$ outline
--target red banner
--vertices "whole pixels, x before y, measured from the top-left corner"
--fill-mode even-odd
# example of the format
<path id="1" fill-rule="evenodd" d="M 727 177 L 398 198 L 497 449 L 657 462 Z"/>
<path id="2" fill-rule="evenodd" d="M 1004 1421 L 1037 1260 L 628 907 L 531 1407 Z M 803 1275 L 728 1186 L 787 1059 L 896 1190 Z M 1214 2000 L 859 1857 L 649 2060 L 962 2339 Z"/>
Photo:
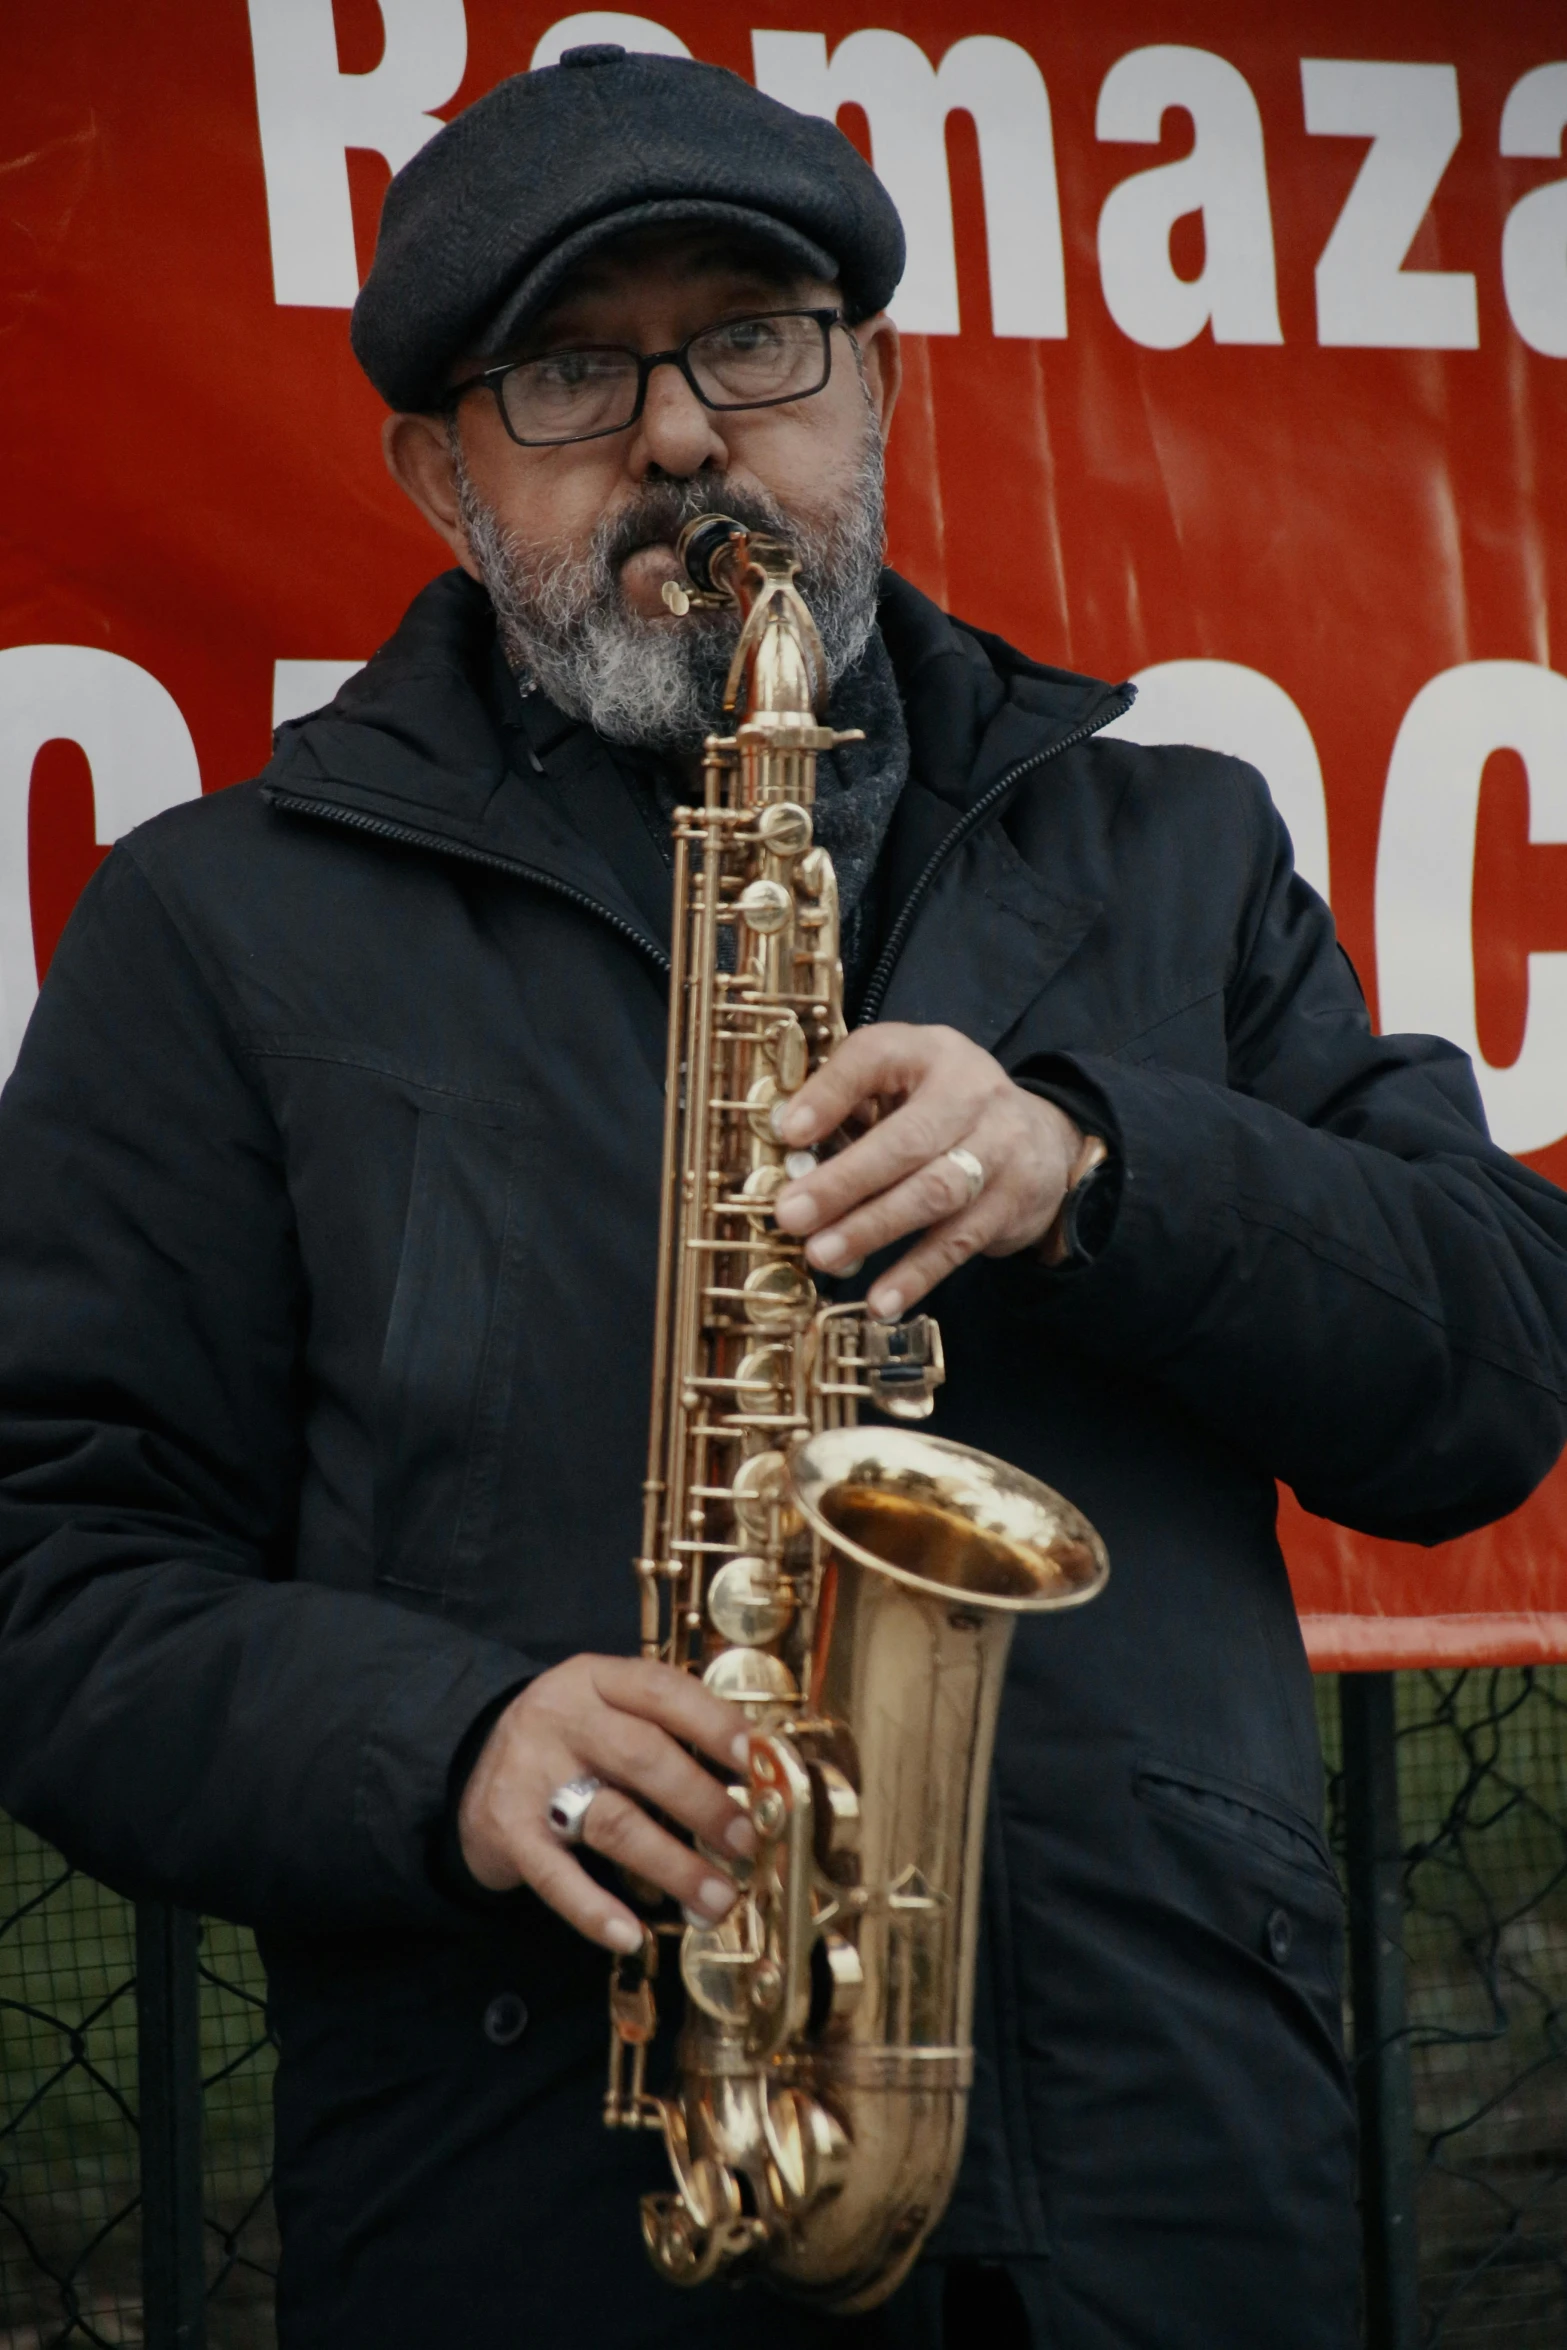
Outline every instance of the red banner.
<path id="1" fill-rule="evenodd" d="M 1497 1138 L 1548 1173 L 1567 1178 L 1567 686 L 1556 667 L 1567 606 L 1567 32 L 1557 0 L 1511 0 L 1504 10 L 1377 0 L 1260 9 L 1206 0 L 1111 0 L 1096 10 L 896 4 L 865 26 L 838 0 L 746 13 L 682 0 L 658 18 L 550 15 L 497 0 L 214 0 L 150 9 L 65 0 L 13 14 L 0 50 L 0 391 L 10 455 L 0 567 L 0 1066 L 8 1063 L 68 908 L 109 841 L 159 807 L 258 770 L 275 716 L 312 705 L 383 637 L 442 556 L 381 471 L 377 401 L 349 355 L 346 322 L 389 171 L 492 82 L 583 38 L 690 51 L 844 123 L 894 191 L 910 232 L 910 271 L 894 308 L 909 337 L 909 384 L 893 436 L 893 559 L 942 603 L 1051 661 L 1145 684 L 1127 732 L 1236 750 L 1263 766 L 1385 1027 L 1438 1029 L 1473 1052 Z M 1319 1664 L 1567 1656 L 1567 1471 L 1500 1527 L 1433 1551 L 1362 1541 L 1285 1508 L 1286 1543 Z"/>

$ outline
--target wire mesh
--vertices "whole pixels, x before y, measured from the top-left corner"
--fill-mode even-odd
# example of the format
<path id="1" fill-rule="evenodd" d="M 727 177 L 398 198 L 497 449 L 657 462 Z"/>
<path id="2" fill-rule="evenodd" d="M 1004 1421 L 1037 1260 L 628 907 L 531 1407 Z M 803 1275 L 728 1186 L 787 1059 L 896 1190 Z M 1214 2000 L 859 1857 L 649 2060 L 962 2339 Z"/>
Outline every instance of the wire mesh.
<path id="1" fill-rule="evenodd" d="M 248 1930 L 210 1920 L 204 1926 L 200 1966 L 204 2145 L 204 2203 L 207 2237 L 209 2350 L 271 2350 L 274 2337 L 272 2306 L 278 2247 L 271 2191 L 271 2092 L 276 2053 L 265 2028 L 263 1970 Z"/>
<path id="2" fill-rule="evenodd" d="M 64 2350 L 79 2344 L 130 2346 L 142 2343 L 134 1909 L 130 1903 L 71 1869 L 41 1841 L 0 1814 L 0 2350 Z M 203 1930 L 200 1968 L 208 2350 L 271 2350 L 277 2245 L 270 2192 L 272 2047 L 265 2028 L 263 1978 L 251 1935 L 230 1925 L 210 1921 Z"/>
<path id="3" fill-rule="evenodd" d="M 141 2337 L 136 2086 L 134 1923 L 131 1905 L 67 1867 L 46 1845 L 0 1815 L 0 2350 L 54 2350 L 57 2345 L 138 2343 Z"/>
<path id="4" fill-rule="evenodd" d="M 1421 2329 L 1428 2350 L 1560 2350 L 1567 2337 L 1567 1667 L 1408 1673 L 1397 1677 L 1397 1719 L 1409 2045 L 1415 2105 Z M 1320 1711 L 1329 1763 L 1330 1821 L 1342 1852 L 1342 1782 L 1338 1775 L 1337 1709 L 1326 1686 Z"/>
<path id="5" fill-rule="evenodd" d="M 1410 2048 L 1415 2090 L 1422 2339 L 1428 2350 L 1560 2350 L 1567 2337 L 1567 1668 L 1403 1674 L 1397 1692 Z M 64 2350 L 76 2345 L 141 2343 L 133 1909 L 69 1868 L 44 1845 L 0 1816 L 0 2350 Z M 261 1970 L 248 1933 L 209 1922 L 201 1952 L 201 2049 L 204 2092 L 206 2249 L 210 2350 L 271 2350 L 276 2239 L 269 2185 L 273 2052 L 265 2032 Z M 1324 1683 L 1321 1710 L 1335 1848 L 1344 1842 L 1336 1691 Z"/>

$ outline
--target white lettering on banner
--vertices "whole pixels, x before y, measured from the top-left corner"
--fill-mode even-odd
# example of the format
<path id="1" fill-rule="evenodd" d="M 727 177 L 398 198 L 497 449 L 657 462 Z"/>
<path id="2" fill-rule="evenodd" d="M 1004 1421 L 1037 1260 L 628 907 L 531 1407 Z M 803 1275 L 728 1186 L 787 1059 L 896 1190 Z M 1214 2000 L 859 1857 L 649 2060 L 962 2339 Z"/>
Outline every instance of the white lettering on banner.
<path id="1" fill-rule="evenodd" d="M 1548 357 L 1567 358 L 1567 180 L 1559 180 L 1527 193 L 1510 211 L 1503 231 L 1502 274 L 1509 311 L 1517 333 L 1530 347 Z M 1507 157 L 1560 158 L 1567 121 L 1567 63 L 1557 62 L 1540 67 L 1522 77 L 1509 94 L 1500 123 L 1500 153 Z"/>
<path id="2" fill-rule="evenodd" d="M 271 724 L 274 730 L 288 721 L 311 714 L 332 701 L 341 685 L 364 665 L 357 659 L 303 659 L 279 658 L 274 664 Z"/>
<path id="3" fill-rule="evenodd" d="M 692 54 L 685 43 L 666 27 L 640 16 L 611 11 L 592 11 L 576 13 L 554 23 L 538 40 L 530 61 L 530 71 L 556 64 L 567 48 L 590 44 L 616 44 L 632 52 L 687 58 Z"/>
<path id="4" fill-rule="evenodd" d="M 1137 674 L 1138 699 L 1131 711 L 1102 730 L 1103 734 L 1146 745 L 1189 744 L 1245 760 L 1261 772 L 1291 836 L 1297 871 L 1325 900 L 1330 894 L 1328 825 L 1320 762 L 1311 730 L 1295 701 L 1275 680 L 1251 667 L 1219 659 L 1182 659 L 1154 665 Z"/>
<path id="5" fill-rule="evenodd" d="M 1378 988 L 1383 1031 L 1429 1030 L 1450 1038 L 1471 1055 L 1494 1138 L 1512 1153 L 1543 1149 L 1567 1134 L 1567 952 L 1533 953 L 1528 958 L 1528 1012 L 1522 1052 L 1511 1067 L 1494 1068 L 1481 1055 L 1477 1026 L 1472 928 L 1474 849 L 1483 768 L 1494 750 L 1512 749 L 1528 771 L 1531 841 L 1567 843 L 1567 678 L 1535 663 L 1499 660 L 1462 664 L 1438 674 L 1416 695 L 1399 729 L 1390 764 L 1377 853 L 1375 911 Z"/>
<path id="6" fill-rule="evenodd" d="M 1216 343 L 1273 345 L 1283 341 L 1277 305 L 1273 238 L 1261 118 L 1250 86 L 1228 61 L 1198 48 L 1157 44 L 1131 52 L 1112 66 L 1099 92 L 1095 133 L 1101 141 L 1158 144 L 1166 111 L 1180 107 L 1192 116 L 1196 141 L 1189 156 L 1123 180 L 1106 199 L 1098 224 L 1098 250 L 1104 296 L 1114 321 L 1131 340 L 1153 349 L 1174 349 L 1192 342 L 1210 322 Z M 1170 232 L 1178 219 L 1201 212 L 1206 253 L 1200 275 L 1190 282 L 1177 275 L 1170 255 Z"/>
<path id="7" fill-rule="evenodd" d="M 96 647 L 45 644 L 0 649 L 0 1076 L 10 1074 L 36 993 L 36 968 L 29 894 L 28 817 L 31 775 L 37 752 L 50 740 L 67 739 L 80 745 L 92 770 L 96 839 L 105 846 L 161 810 L 201 794 L 197 755 L 188 727 L 173 697 L 150 673 L 119 655 Z"/>
<path id="8" fill-rule="evenodd" d="M 891 311 L 902 329 L 912 333 L 957 334 L 961 329 L 945 123 L 954 110 L 970 114 L 978 136 L 989 263 L 992 329 L 996 336 L 1058 338 L 1066 335 L 1065 279 L 1050 105 L 1041 72 L 1029 53 L 1010 40 L 981 34 L 958 41 L 935 68 L 918 44 L 897 31 L 861 30 L 841 41 L 829 60 L 825 37 L 818 33 L 753 31 L 752 40 L 756 86 L 797 110 L 835 120 L 841 106 L 859 104 L 868 118 L 874 167 L 900 211 L 908 242 L 908 264 Z"/>
<path id="9" fill-rule="evenodd" d="M 378 0 L 386 40 L 381 60 L 369 73 L 343 74 L 339 69 L 332 0 L 248 0 L 276 302 L 288 306 L 351 307 L 359 288 L 346 151 L 361 148 L 380 154 L 395 173 L 443 126 L 432 111 L 456 93 L 466 67 L 467 31 L 463 0 Z"/>
<path id="10" fill-rule="evenodd" d="M 1453 65 L 1305 59 L 1301 65 L 1306 127 L 1310 135 L 1367 138 L 1372 142 L 1314 273 L 1319 341 L 1323 346 L 1446 349 L 1479 347 L 1476 281 L 1471 273 L 1404 269 L 1404 260 L 1461 138 L 1457 72 Z"/>

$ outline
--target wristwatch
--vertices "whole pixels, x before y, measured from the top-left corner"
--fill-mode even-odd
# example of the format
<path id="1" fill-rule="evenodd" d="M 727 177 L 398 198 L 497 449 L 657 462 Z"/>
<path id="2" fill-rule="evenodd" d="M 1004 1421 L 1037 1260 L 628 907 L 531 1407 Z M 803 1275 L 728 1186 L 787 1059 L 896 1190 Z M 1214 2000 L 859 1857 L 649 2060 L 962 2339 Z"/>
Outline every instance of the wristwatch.
<path id="1" fill-rule="evenodd" d="M 1088 1243 L 1083 1215 L 1090 1202 L 1100 1199 L 1112 1159 L 1105 1139 L 1089 1133 L 1073 1167 L 1060 1208 L 1039 1246 L 1039 1257 L 1050 1268 L 1089 1263 L 1097 1250 Z"/>

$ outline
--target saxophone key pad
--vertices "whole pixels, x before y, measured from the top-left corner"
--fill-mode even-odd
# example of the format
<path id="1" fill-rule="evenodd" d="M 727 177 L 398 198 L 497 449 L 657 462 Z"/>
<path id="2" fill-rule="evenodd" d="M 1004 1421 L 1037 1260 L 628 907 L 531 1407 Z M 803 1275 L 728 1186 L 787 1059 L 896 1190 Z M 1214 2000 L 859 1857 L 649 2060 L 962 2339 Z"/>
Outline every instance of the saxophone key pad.
<path id="1" fill-rule="evenodd" d="M 732 1495 L 737 1524 L 744 1537 L 760 1544 L 769 1540 L 776 1511 L 778 1535 L 787 1540 L 800 1531 L 803 1521 L 789 1498 L 788 1464 L 783 1452 L 771 1449 L 750 1455 L 740 1463 L 733 1482 Z M 769 1350 L 766 1355 L 747 1356 L 740 1369 L 743 1376 L 749 1363 L 768 1364 L 768 1373 L 781 1388 L 787 1384 L 788 1360 L 782 1350 Z"/>
<path id="2" fill-rule="evenodd" d="M 707 1612 L 712 1625 L 725 1640 L 740 1646 L 759 1648 L 767 1646 L 785 1630 L 794 1612 L 794 1597 L 763 1558 L 742 1555 L 728 1561 L 713 1578 L 707 1592 Z"/>
<path id="3" fill-rule="evenodd" d="M 752 1169 L 745 1179 L 740 1195 L 755 1226 L 760 1229 L 772 1214 L 772 1203 L 788 1178 L 785 1167 L 766 1162 Z"/>
<path id="4" fill-rule="evenodd" d="M 763 878 L 750 882 L 741 892 L 736 903 L 742 921 L 755 933 L 768 935 L 781 931 L 793 917 L 794 901 L 789 890 L 778 882 Z"/>
<path id="5" fill-rule="evenodd" d="M 791 857 L 801 855 L 811 846 L 813 835 L 812 816 L 805 807 L 793 801 L 778 801 L 767 806 L 759 814 L 757 828 L 761 839 L 773 853 Z"/>
<path id="6" fill-rule="evenodd" d="M 798 1697 L 798 1684 L 784 1661 L 764 1649 L 734 1645 L 721 1651 L 707 1666 L 703 1673 L 703 1684 L 719 1696 L 746 1705 L 772 1705 Z"/>
<path id="7" fill-rule="evenodd" d="M 803 1327 L 816 1307 L 816 1290 L 808 1275 L 786 1260 L 775 1260 L 756 1267 L 743 1282 L 744 1309 L 748 1320 L 756 1327 L 767 1329 Z"/>
<path id="8" fill-rule="evenodd" d="M 752 1133 L 761 1141 L 776 1142 L 772 1121 L 773 1113 L 780 1097 L 780 1086 L 772 1073 L 765 1072 L 753 1081 L 746 1094 L 747 1116 Z"/>

